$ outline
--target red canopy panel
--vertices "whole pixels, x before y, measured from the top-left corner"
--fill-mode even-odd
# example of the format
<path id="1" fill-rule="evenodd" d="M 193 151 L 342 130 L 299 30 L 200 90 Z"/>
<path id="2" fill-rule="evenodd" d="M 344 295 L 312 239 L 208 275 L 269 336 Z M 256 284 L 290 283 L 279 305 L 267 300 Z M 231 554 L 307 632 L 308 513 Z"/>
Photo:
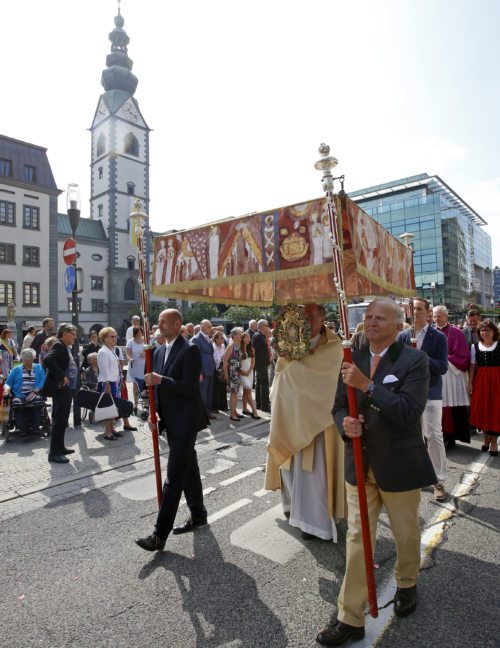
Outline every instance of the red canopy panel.
<path id="1" fill-rule="evenodd" d="M 335 301 L 338 296 L 333 282 L 334 269 L 326 199 L 315 200 L 238 218 L 234 218 L 154 238 L 153 242 L 154 256 L 152 276 L 152 294 L 178 299 L 267 306 L 273 304 Z M 415 290 L 412 252 L 347 197 L 337 202 L 341 207 L 344 274 L 348 298 L 383 295 L 412 296 Z"/>

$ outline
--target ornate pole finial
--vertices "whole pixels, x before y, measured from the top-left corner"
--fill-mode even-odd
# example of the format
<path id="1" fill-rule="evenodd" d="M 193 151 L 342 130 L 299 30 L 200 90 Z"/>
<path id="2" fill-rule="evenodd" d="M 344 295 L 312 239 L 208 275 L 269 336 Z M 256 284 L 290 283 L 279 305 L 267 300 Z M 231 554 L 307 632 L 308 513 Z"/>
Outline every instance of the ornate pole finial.
<path id="1" fill-rule="evenodd" d="M 399 237 L 407 248 L 413 249 L 412 243 L 411 242 L 414 237 L 414 234 L 409 232 L 404 232 L 403 234 L 399 235 Z"/>
<path id="2" fill-rule="evenodd" d="M 117 0 L 118 4 L 118 15 L 122 14 L 121 13 L 120 4 L 121 6 L 121 0 Z"/>

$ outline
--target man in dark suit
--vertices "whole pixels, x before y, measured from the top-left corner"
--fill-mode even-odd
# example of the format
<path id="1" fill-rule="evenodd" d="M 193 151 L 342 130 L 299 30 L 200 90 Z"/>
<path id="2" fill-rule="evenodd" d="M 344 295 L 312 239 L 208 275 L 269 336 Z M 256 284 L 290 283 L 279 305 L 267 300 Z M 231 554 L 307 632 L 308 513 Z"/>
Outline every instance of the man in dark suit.
<path id="1" fill-rule="evenodd" d="M 167 341 L 164 347 L 157 348 L 154 355 L 154 372 L 145 375 L 146 385 L 156 385 L 156 405 L 159 417 L 159 428 L 166 431 L 169 448 L 166 479 L 163 488 L 163 499 L 157 518 L 154 532 L 149 536 L 135 541 L 139 546 L 148 551 L 163 550 L 169 533 L 173 530 L 174 534 L 185 533 L 207 523 L 207 513 L 203 500 L 202 487 L 195 446 L 197 433 L 206 427 L 208 422 L 201 398 L 199 378 L 201 370 L 201 360 L 199 350 L 195 345 L 191 345 L 180 333 L 182 318 L 180 312 L 174 309 L 168 309 L 159 314 L 159 329 Z M 182 492 L 184 492 L 191 516 L 184 524 L 173 528 Z"/>
<path id="2" fill-rule="evenodd" d="M 368 306 L 365 317 L 365 333 L 370 345 L 353 353 L 353 363 L 343 363 L 333 411 L 334 419 L 345 443 L 345 471 L 348 507 L 348 525 L 345 575 L 338 600 L 338 620 L 321 631 L 316 638 L 319 644 L 338 647 L 349 639 L 363 639 L 367 589 L 353 451 L 351 439 L 362 436 L 364 471 L 372 545 L 375 546 L 376 527 L 382 504 L 386 508 L 396 545 L 397 557 L 395 573 L 398 586 L 394 601 L 394 611 L 399 616 L 405 616 L 413 612 L 416 606 L 416 584 L 420 563 L 420 539 L 419 516 L 420 488 L 436 483 L 436 477 L 422 438 L 420 419 L 427 400 L 429 380 L 429 363 L 425 353 L 395 341 L 402 324 L 401 308 L 390 299 L 377 299 Z M 347 386 L 355 387 L 360 418 L 349 417 Z"/>
<path id="3" fill-rule="evenodd" d="M 269 372 L 270 358 L 269 335 L 270 331 L 268 322 L 264 319 L 260 319 L 257 323 L 257 330 L 252 339 L 252 343 L 255 353 L 255 363 L 256 385 L 255 391 L 256 399 L 256 408 L 266 412 L 270 412 L 269 389 Z"/>
<path id="4" fill-rule="evenodd" d="M 37 333 L 32 340 L 31 347 L 36 351 L 36 355 L 35 362 L 38 363 L 40 362 L 40 352 L 43 345 L 46 339 L 51 336 L 54 328 L 54 320 L 51 318 L 45 318 L 42 322 L 42 330 Z"/>
<path id="5" fill-rule="evenodd" d="M 78 369 L 73 356 L 71 348 L 75 341 L 77 333 L 76 327 L 70 324 L 60 324 L 57 334 L 58 339 L 44 358 L 44 365 L 48 371 L 42 392 L 43 396 L 52 396 L 52 423 L 48 461 L 55 463 L 69 463 L 67 456 L 75 451 L 65 447 L 64 438 L 66 428 L 68 424 L 72 401 L 77 385 L 77 379 Z"/>
<path id="6" fill-rule="evenodd" d="M 198 333 L 191 338 L 190 343 L 198 347 L 201 355 L 201 362 L 200 387 L 201 395 L 207 416 L 211 419 L 215 419 L 216 415 L 212 415 L 213 393 L 213 389 L 216 369 L 214 357 L 214 350 L 211 337 L 212 325 L 209 320 L 203 320 L 200 325 L 201 329 Z"/>
<path id="7" fill-rule="evenodd" d="M 443 501 L 447 498 L 444 484 L 446 477 L 446 454 L 442 430 L 442 376 L 448 371 L 448 349 L 445 335 L 427 323 L 427 316 L 430 309 L 429 301 L 419 297 L 413 300 L 414 324 L 415 330 L 416 348 L 425 352 L 428 356 L 430 374 L 429 393 L 427 402 L 422 417 L 422 431 L 433 466 L 437 477 L 438 483 L 434 485 L 434 496 L 437 501 Z M 399 334 L 398 339 L 407 345 L 412 346 L 412 332 L 410 328 Z"/>

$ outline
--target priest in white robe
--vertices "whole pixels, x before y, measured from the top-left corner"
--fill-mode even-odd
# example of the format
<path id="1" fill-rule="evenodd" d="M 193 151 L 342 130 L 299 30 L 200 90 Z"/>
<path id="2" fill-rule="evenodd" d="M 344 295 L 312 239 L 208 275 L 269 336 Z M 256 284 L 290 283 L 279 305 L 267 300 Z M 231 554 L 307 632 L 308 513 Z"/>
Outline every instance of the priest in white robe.
<path id="1" fill-rule="evenodd" d="M 282 357 L 278 359 L 271 394 L 271 422 L 266 471 L 265 488 L 269 490 L 282 489 L 283 510 L 291 525 L 300 529 L 305 539 L 317 538 L 337 541 L 335 520 L 346 516 L 343 442 L 335 427 L 331 412 L 331 400 L 336 391 L 338 378 L 343 356 L 342 345 L 338 336 L 324 325 L 325 313 L 323 306 L 312 304 L 305 307 L 311 321 L 311 350 L 302 360 L 288 360 Z"/>

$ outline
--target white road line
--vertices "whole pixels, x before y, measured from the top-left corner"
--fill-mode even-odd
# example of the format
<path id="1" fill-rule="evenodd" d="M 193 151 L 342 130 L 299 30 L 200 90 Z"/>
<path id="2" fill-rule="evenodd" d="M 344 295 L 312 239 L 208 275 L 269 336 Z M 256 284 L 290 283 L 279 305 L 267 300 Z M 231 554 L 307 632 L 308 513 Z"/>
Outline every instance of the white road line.
<path id="1" fill-rule="evenodd" d="M 208 516 L 208 524 L 211 524 L 216 521 L 253 502 L 253 501 L 247 498 L 243 498 L 224 508 L 219 511 Z"/>
<path id="2" fill-rule="evenodd" d="M 254 497 L 258 497 L 259 498 L 263 497 L 271 492 L 265 489 L 260 489 L 262 490 L 257 491 L 254 493 L 253 494 Z"/>
<path id="3" fill-rule="evenodd" d="M 217 490 L 215 487 L 209 487 L 203 490 L 203 495 L 205 496 Z M 186 504 L 186 500 L 184 498 L 180 501 L 179 506 Z"/>
<path id="4" fill-rule="evenodd" d="M 219 483 L 221 486 L 225 486 L 231 484 L 247 477 L 258 472 L 260 472 L 264 469 L 260 466 L 259 466 L 238 474 Z"/>
<path id="5" fill-rule="evenodd" d="M 447 522 L 456 514 L 456 506 L 451 502 L 447 502 L 433 520 L 424 532 L 421 539 L 421 568 L 424 566 L 429 556 L 442 540 Z M 355 645 L 360 648 L 369 648 L 375 645 L 382 636 L 385 630 L 389 625 L 394 615 L 393 606 L 391 605 L 379 611 L 379 615 L 376 620 L 368 616 L 365 628 L 365 638 Z M 458 484 L 450 495 L 451 499 L 468 495 L 479 478 L 486 465 L 487 457 L 483 457 L 481 461 L 475 462 L 470 465 L 469 470 L 462 483 Z M 385 605 L 394 598 L 397 585 L 393 575 L 385 585 L 383 589 L 377 593 L 379 608 Z"/>

